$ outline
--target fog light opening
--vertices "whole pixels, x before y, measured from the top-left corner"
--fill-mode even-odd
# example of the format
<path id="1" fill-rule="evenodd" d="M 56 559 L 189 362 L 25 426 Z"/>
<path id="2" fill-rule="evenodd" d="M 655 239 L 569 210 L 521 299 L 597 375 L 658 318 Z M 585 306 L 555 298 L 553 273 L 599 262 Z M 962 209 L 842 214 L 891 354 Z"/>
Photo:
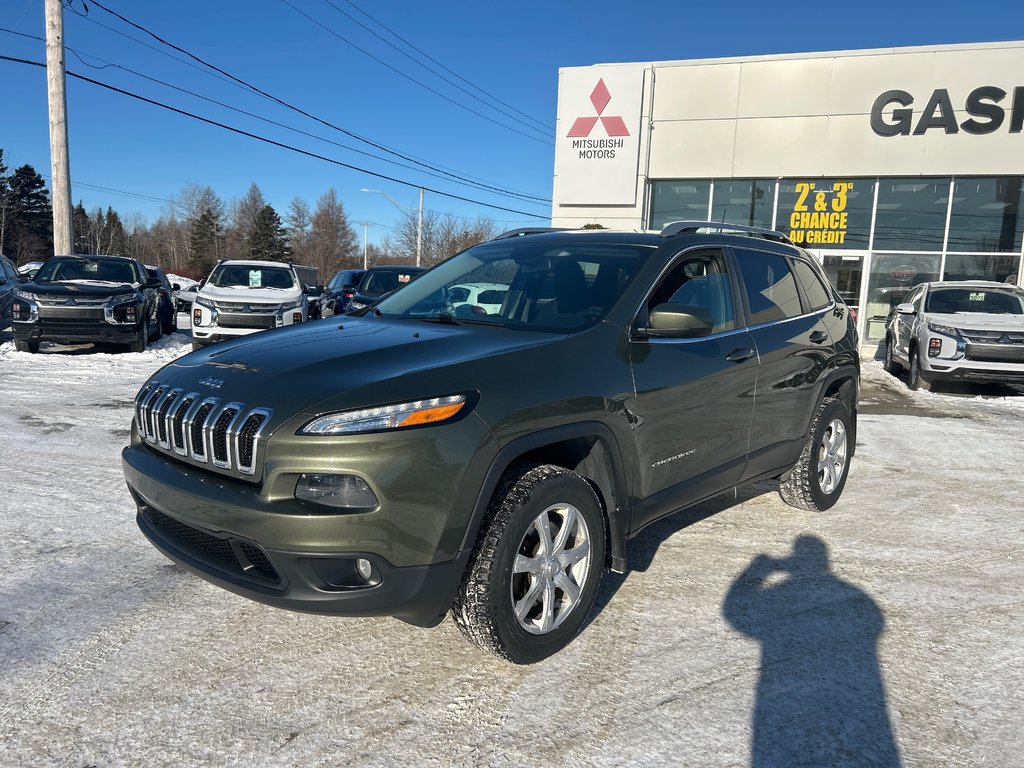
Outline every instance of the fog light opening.
<path id="1" fill-rule="evenodd" d="M 351 475 L 317 474 L 303 474 L 299 476 L 294 494 L 297 499 L 335 508 L 353 510 L 367 511 L 377 508 L 379 501 L 365 480 L 357 476 Z"/>
<path id="2" fill-rule="evenodd" d="M 357 573 L 362 580 L 366 582 L 370 582 L 373 576 L 373 567 L 369 560 L 363 558 L 359 558 L 355 561 Z"/>
<path id="3" fill-rule="evenodd" d="M 929 341 L 929 346 L 928 353 L 929 357 L 938 357 L 941 351 L 942 343 L 941 339 L 935 338 L 931 338 Z"/>

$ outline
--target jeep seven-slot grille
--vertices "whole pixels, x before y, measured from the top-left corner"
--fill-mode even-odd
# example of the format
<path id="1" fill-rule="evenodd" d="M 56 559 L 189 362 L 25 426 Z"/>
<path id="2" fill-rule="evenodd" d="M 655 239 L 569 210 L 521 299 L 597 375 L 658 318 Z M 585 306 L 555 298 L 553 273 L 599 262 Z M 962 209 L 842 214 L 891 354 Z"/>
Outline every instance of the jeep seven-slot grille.
<path id="1" fill-rule="evenodd" d="M 272 582 L 279 582 L 280 578 L 266 554 L 257 546 L 251 543 L 233 539 L 219 537 L 193 527 L 150 507 L 146 513 L 148 518 L 162 533 L 165 538 L 180 549 L 197 551 L 218 562 L 231 570 Z"/>
<path id="2" fill-rule="evenodd" d="M 237 402 L 224 403 L 218 398 L 203 398 L 201 394 L 150 382 L 144 386 L 136 398 L 136 420 L 141 438 L 151 446 L 166 450 L 197 463 L 246 475 L 255 475 L 258 444 L 264 427 L 273 413 L 267 408 L 247 408 L 245 404 Z"/>

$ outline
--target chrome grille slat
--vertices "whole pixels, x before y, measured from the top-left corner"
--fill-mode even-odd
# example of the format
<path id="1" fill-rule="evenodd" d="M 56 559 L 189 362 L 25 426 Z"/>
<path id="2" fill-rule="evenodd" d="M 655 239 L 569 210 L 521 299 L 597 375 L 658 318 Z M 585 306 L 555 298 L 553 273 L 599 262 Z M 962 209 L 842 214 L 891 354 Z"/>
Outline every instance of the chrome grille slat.
<path id="1" fill-rule="evenodd" d="M 151 381 L 144 385 L 135 398 L 135 416 L 140 436 L 151 447 L 158 448 L 196 464 L 249 476 L 256 475 L 259 446 L 266 427 L 273 415 L 273 410 L 265 407 L 249 408 L 242 402 L 224 402 L 218 397 L 205 397 L 198 392 Z"/>

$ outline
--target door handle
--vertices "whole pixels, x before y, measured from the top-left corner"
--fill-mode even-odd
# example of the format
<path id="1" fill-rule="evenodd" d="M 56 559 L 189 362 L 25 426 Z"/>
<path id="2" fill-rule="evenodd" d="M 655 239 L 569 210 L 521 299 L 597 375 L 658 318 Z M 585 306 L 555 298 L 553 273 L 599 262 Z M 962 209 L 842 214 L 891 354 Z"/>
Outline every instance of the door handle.
<path id="1" fill-rule="evenodd" d="M 755 350 L 748 348 L 735 348 L 724 358 L 728 361 L 738 363 L 746 361 L 755 355 Z"/>
<path id="2" fill-rule="evenodd" d="M 829 335 L 823 331 L 819 330 L 811 333 L 809 337 L 809 341 L 816 344 L 820 344 L 825 342 L 829 339 Z"/>

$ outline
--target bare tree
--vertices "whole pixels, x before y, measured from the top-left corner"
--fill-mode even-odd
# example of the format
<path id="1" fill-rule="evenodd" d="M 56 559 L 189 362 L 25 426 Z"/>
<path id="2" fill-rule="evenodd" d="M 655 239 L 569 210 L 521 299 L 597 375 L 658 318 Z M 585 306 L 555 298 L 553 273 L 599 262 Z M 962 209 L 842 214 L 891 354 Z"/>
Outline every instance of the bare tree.
<path id="1" fill-rule="evenodd" d="M 497 232 L 494 222 L 484 216 L 472 221 L 460 218 L 450 214 L 441 215 L 433 211 L 425 211 L 423 216 L 421 262 L 422 266 L 431 266 L 473 245 L 493 238 Z M 398 222 L 398 233 L 393 256 L 403 263 L 412 264 L 415 258 L 418 224 L 418 215 L 415 211 L 404 215 Z"/>
<path id="2" fill-rule="evenodd" d="M 293 260 L 300 264 L 309 264 L 311 256 L 311 221 L 312 215 L 308 204 L 301 197 L 295 197 L 291 202 L 285 218 L 285 226 L 289 245 Z"/>
<path id="3" fill-rule="evenodd" d="M 332 188 L 319 198 L 311 219 L 310 238 L 309 265 L 318 267 L 322 276 L 328 276 L 346 266 L 353 266 L 361 262 L 358 243 L 355 233 L 349 224 L 342 203 L 338 200 L 336 191 Z"/>

